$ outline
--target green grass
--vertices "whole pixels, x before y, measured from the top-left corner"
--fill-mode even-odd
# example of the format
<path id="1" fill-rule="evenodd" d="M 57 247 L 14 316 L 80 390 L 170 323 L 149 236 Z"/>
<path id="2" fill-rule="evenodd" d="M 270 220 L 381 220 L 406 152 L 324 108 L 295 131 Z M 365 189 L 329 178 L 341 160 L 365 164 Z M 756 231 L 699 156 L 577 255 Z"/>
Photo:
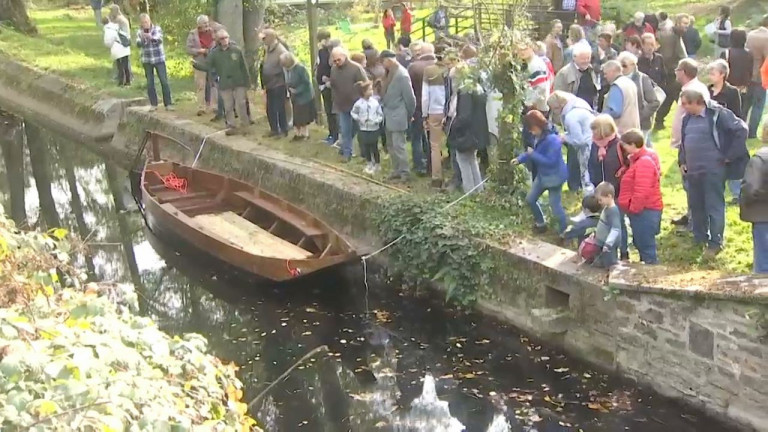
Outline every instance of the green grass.
<path id="1" fill-rule="evenodd" d="M 32 38 L 4 30 L 0 35 L 0 50 L 38 68 L 50 71 L 81 85 L 89 86 L 115 97 L 144 97 L 146 87 L 135 50 L 132 56 L 136 78 L 134 86 L 126 90 L 114 86 L 108 50 L 102 44 L 101 30 L 94 25 L 90 9 L 32 10 L 32 15 L 40 31 L 40 36 Z M 714 270 L 731 273 L 749 272 L 752 259 L 751 227 L 738 219 L 738 207 L 729 204 L 727 211 L 726 248 L 713 261 L 703 261 L 701 249 L 695 248 L 690 233 L 675 230 L 668 221 L 683 214 L 687 204 L 676 163 L 676 153 L 669 145 L 669 130 L 655 133 L 653 139 L 663 165 L 663 179 L 662 186 L 665 205 L 662 232 L 658 239 L 661 262 L 684 271 L 695 269 Z M 451 210 L 456 217 L 486 222 L 494 227 L 492 240 L 504 242 L 513 236 L 529 235 L 531 216 L 526 208 L 504 209 L 487 196 L 462 202 Z M 207 123 L 208 117 L 195 117 L 192 71 L 188 58 L 180 45 L 186 35 L 166 35 L 169 78 L 178 110 L 174 115 Z M 279 150 L 290 155 L 329 163 L 362 174 L 363 160 L 355 157 L 351 163 L 342 165 L 336 151 L 318 142 L 325 136 L 324 127 L 312 126 L 312 140 L 307 143 L 293 143 L 286 140 L 260 140 L 258 144 Z M 362 39 L 369 39 L 380 49 L 385 47 L 383 29 L 373 26 L 373 16 L 364 15 L 353 22 L 351 33 L 343 36 L 335 26 L 328 27 L 334 37 L 338 37 L 352 50 L 359 49 Z M 283 27 L 279 31 L 305 64 L 309 58 L 308 35 L 306 27 Z M 251 97 L 256 124 L 250 128 L 251 136 L 259 137 L 267 131 L 262 94 L 252 92 Z M 398 186 L 417 194 L 434 194 L 427 179 L 415 179 L 407 185 Z M 564 204 L 570 213 L 579 212 L 580 194 L 564 191 Z M 680 0 L 661 0 L 653 2 L 652 10 L 662 8 L 675 12 L 682 9 Z M 383 170 L 376 180 L 383 180 L 389 170 L 389 160 L 383 160 Z M 759 144 L 753 139 L 749 147 L 756 148 Z M 424 15 L 426 11 L 416 11 L 417 17 Z M 550 234 L 545 240 L 556 240 Z M 709 22 L 708 18 L 696 22 Z"/>

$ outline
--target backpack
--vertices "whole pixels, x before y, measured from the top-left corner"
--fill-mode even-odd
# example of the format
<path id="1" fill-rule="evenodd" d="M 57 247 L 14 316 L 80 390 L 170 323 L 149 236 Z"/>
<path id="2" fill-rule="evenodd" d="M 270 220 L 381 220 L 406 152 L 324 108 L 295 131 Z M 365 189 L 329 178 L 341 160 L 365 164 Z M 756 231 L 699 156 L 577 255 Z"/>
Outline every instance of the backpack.
<path id="1" fill-rule="evenodd" d="M 129 36 L 123 32 L 118 30 L 118 37 L 120 44 L 124 47 L 130 47 L 131 45 L 131 40 Z"/>

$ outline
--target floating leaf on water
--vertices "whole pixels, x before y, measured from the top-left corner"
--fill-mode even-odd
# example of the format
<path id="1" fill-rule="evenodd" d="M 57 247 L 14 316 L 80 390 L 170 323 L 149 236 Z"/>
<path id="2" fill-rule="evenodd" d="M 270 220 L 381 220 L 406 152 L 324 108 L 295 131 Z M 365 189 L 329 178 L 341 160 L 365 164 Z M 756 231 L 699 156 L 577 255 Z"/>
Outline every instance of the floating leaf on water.
<path id="1" fill-rule="evenodd" d="M 563 373 L 568 372 L 569 370 L 569 368 L 565 367 L 561 368 L 554 369 L 554 372 Z"/>
<path id="2" fill-rule="evenodd" d="M 593 378 L 591 377 L 593 376 L 588 373 L 584 373 L 582 376 L 587 379 Z"/>

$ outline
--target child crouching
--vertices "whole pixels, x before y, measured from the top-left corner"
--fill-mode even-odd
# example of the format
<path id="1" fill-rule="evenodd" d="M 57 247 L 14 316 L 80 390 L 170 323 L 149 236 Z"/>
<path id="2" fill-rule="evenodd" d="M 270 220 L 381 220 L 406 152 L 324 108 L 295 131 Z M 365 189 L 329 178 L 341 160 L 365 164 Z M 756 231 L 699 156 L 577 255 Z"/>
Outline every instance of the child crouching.
<path id="1" fill-rule="evenodd" d="M 359 127 L 358 137 L 358 141 L 361 148 L 363 158 L 368 162 L 364 171 L 367 174 L 374 174 L 380 170 L 380 156 L 378 146 L 378 142 L 380 134 L 380 126 L 383 120 L 383 113 L 382 108 L 377 98 L 373 96 L 373 89 L 371 81 L 367 81 L 357 83 L 361 96 L 354 105 L 351 111 L 351 116 L 357 123 Z"/>
<path id="2" fill-rule="evenodd" d="M 570 219 L 574 223 L 560 235 L 562 243 L 566 243 L 575 239 L 579 245 L 587 236 L 588 230 L 596 228 L 598 224 L 601 211 L 601 206 L 597 198 L 593 193 L 585 196 L 582 201 L 582 213 Z"/>

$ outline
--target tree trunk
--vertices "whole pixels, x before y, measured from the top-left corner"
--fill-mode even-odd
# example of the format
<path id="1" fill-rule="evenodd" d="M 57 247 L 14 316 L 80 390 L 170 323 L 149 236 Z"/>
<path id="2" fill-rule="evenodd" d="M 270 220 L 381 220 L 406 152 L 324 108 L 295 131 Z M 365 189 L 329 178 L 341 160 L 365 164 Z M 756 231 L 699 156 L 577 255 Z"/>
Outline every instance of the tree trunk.
<path id="1" fill-rule="evenodd" d="M 27 13 L 25 0 L 0 0 L 0 22 L 5 21 L 9 21 L 14 28 L 23 33 L 28 34 L 37 34 L 37 28 L 31 21 Z"/>
<path id="2" fill-rule="evenodd" d="M 230 36 L 230 39 L 242 47 L 244 46 L 243 27 L 243 0 L 219 0 L 217 6 L 218 8 L 217 15 L 220 19 L 218 22 L 225 26 Z"/>
<path id="3" fill-rule="evenodd" d="M 259 60 L 258 55 L 261 44 L 258 35 L 264 23 L 266 0 L 245 0 L 243 3 L 243 34 L 246 59 L 252 83 L 257 84 L 258 75 L 258 68 L 256 65 Z M 225 0 L 221 0 L 220 3 Z"/>
<path id="4" fill-rule="evenodd" d="M 7 179 L 9 188 L 10 203 L 10 214 L 17 227 L 27 227 L 27 221 L 25 195 L 24 156 L 24 141 L 22 125 L 19 118 L 11 115 L 0 113 L 0 122 L 3 126 L 1 130 L 0 139 L 0 145 L 5 165 Z"/>

